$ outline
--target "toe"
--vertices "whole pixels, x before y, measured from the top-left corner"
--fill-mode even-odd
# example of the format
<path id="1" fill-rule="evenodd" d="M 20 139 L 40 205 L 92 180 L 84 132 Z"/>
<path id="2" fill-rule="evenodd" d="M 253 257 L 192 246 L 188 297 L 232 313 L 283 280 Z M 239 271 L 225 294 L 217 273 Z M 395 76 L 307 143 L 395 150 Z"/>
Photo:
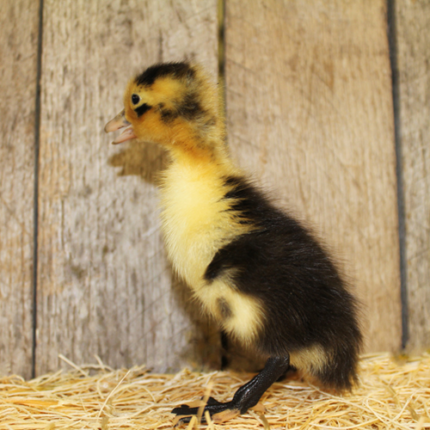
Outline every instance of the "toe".
<path id="1" fill-rule="evenodd" d="M 179 407 L 175 408 L 170 412 L 177 415 L 193 415 L 197 414 L 198 410 L 198 408 L 192 408 L 187 405 L 182 405 Z"/>

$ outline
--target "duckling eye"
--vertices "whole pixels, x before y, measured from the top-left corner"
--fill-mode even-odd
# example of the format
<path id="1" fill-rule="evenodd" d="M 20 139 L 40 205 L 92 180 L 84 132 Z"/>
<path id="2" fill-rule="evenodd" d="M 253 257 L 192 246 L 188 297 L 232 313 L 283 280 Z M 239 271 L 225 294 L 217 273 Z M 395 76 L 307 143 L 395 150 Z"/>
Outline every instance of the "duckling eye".
<path id="1" fill-rule="evenodd" d="M 131 99 L 132 103 L 135 105 L 139 103 L 140 99 L 139 95 L 135 94 L 132 94 Z"/>

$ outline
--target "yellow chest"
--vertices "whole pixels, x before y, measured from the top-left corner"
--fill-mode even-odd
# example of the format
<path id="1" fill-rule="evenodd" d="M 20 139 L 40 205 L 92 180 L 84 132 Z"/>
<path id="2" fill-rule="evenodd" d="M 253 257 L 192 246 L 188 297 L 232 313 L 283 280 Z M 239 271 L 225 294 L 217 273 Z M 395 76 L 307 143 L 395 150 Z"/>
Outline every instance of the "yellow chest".
<path id="1" fill-rule="evenodd" d="M 191 288 L 197 290 L 204 284 L 203 276 L 206 269 L 219 247 L 239 233 L 237 225 L 233 221 L 231 215 L 228 211 L 229 203 L 224 197 L 223 176 L 211 166 L 203 166 L 199 168 L 179 165 L 172 165 L 165 174 L 164 182 L 162 188 L 162 226 L 167 252 L 175 270 L 184 278 Z"/>

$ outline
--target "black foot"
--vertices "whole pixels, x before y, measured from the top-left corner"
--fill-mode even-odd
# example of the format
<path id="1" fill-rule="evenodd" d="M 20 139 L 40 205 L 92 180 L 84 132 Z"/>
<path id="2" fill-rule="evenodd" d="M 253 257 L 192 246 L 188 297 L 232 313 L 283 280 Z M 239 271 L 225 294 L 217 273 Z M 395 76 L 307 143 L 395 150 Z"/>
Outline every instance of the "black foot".
<path id="1" fill-rule="evenodd" d="M 229 410 L 236 409 L 232 405 L 233 402 L 222 403 L 211 397 L 209 397 L 206 405 L 203 410 L 203 413 L 201 418 L 202 422 L 206 422 L 205 416 L 205 412 L 208 411 L 211 417 L 216 414 Z M 182 418 L 180 418 L 179 422 L 188 423 L 191 419 L 193 415 L 197 415 L 200 407 L 190 407 L 187 405 L 182 405 L 174 409 L 170 412 L 179 416 L 185 416 Z"/>
<path id="2" fill-rule="evenodd" d="M 244 413 L 250 408 L 256 405 L 265 391 L 283 374 L 285 373 L 289 366 L 289 356 L 285 357 L 273 357 L 269 358 L 263 370 L 250 381 L 238 389 L 230 402 L 221 403 L 211 397 L 208 400 L 206 405 L 203 410 L 202 421 L 205 420 L 205 412 L 208 411 L 211 417 L 217 414 L 222 414 L 225 420 Z M 179 406 L 171 411 L 178 416 L 184 416 L 178 421 L 189 422 L 193 415 L 198 415 L 199 407 L 190 407 L 186 405 Z"/>

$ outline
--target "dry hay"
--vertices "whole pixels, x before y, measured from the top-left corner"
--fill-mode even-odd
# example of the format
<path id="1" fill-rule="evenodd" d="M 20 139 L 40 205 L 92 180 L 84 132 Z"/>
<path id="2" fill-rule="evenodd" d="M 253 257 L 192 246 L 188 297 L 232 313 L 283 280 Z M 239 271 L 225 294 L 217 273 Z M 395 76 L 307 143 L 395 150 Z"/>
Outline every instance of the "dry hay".
<path id="1" fill-rule="evenodd" d="M 238 375 L 230 372 L 192 373 L 186 369 L 175 375 L 152 374 L 144 367 L 113 371 L 100 362 L 96 365 L 76 367 L 69 373 L 60 372 L 43 376 L 27 382 L 16 376 L 0 378 L 0 429 L 16 430 L 41 429 L 168 429 L 173 427 L 173 416 L 169 411 L 175 406 L 201 398 L 210 386 L 212 396 L 222 401 L 229 399 L 237 388 L 248 379 L 250 375 Z M 337 396 L 320 390 L 300 381 L 286 381 L 274 384 L 263 397 L 257 408 L 222 425 L 190 423 L 180 425 L 182 429 L 200 428 L 217 429 L 276 429 L 430 429 L 430 353 L 414 358 L 395 359 L 387 354 L 362 357 L 360 379 L 361 385 L 352 394 Z"/>

